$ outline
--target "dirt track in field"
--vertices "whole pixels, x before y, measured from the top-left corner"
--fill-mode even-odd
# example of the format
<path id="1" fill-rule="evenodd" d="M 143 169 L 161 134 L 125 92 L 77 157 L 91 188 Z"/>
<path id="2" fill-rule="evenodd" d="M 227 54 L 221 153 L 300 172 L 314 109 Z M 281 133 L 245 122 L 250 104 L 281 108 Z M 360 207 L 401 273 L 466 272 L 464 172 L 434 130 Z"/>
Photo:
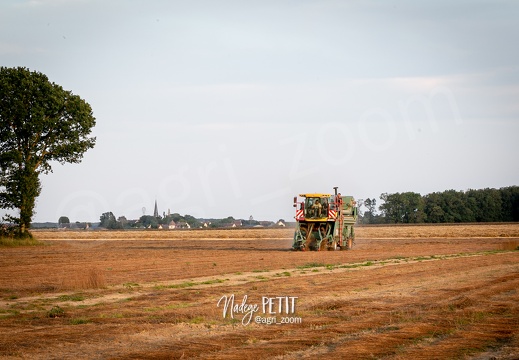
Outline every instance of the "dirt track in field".
<path id="1" fill-rule="evenodd" d="M 353 359 L 519 359 L 519 250 L 519 224 L 500 225 L 358 227 L 356 243 L 352 251 L 290 252 L 292 229 L 186 231 L 72 232 L 36 232 L 36 237 L 46 242 L 45 246 L 0 249 L 0 358 L 105 358 L 296 359 L 316 358 Z M 287 315 L 262 313 L 262 297 L 294 297 L 295 311 Z M 237 304 L 260 305 L 250 322 L 238 311 L 233 319 L 223 313 L 222 298 L 232 296 Z M 256 315 L 264 323 L 275 317 L 278 324 L 255 323 Z M 279 324 L 284 318 L 293 324 Z"/>

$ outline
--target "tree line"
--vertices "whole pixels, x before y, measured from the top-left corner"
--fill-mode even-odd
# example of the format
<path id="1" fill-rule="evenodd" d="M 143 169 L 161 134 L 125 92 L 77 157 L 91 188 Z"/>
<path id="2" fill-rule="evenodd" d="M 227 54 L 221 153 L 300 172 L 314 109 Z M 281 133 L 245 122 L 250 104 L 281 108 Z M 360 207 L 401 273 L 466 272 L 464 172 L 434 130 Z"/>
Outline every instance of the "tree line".
<path id="1" fill-rule="evenodd" d="M 168 226 L 172 220 L 175 224 L 176 228 L 201 228 L 205 226 L 200 220 L 191 215 L 182 215 L 175 213 L 169 215 L 159 216 L 143 215 L 137 220 L 129 220 L 124 216 L 117 217 L 111 212 L 105 212 L 100 217 L 99 227 L 107 229 L 120 229 L 143 228 L 157 229 L 161 226 Z M 207 228 L 226 228 L 231 226 L 236 220 L 234 217 L 230 216 L 222 219 L 212 219 L 208 221 Z M 260 225 L 260 222 L 255 220 L 240 220 L 242 226 L 251 226 Z M 63 219 L 69 220 L 66 216 L 62 216 L 59 221 L 61 225 Z M 284 222 L 284 219 L 278 220 Z"/>
<path id="2" fill-rule="evenodd" d="M 394 193 L 393 194 L 385 193 L 381 194 L 380 199 L 384 202 L 376 208 L 377 202 L 375 198 L 363 200 L 360 205 L 366 208 L 361 217 L 360 223 L 371 224 L 426 223 L 454 223 L 477 222 L 510 222 L 519 221 L 519 186 L 511 186 L 498 189 L 488 188 L 484 189 L 463 191 L 449 190 L 422 195 L 414 192 Z"/>
<path id="3" fill-rule="evenodd" d="M 202 223 L 197 219 L 190 215 L 181 216 L 180 214 L 176 213 L 162 217 L 160 216 L 157 217 L 149 215 L 143 215 L 136 221 L 128 221 L 125 216 L 116 217 L 112 212 L 105 212 L 100 217 L 99 227 L 110 229 L 146 228 L 156 229 L 163 225 L 167 225 L 172 221 L 181 226 L 184 224 L 188 224 L 190 228 L 198 228 L 202 226 Z"/>

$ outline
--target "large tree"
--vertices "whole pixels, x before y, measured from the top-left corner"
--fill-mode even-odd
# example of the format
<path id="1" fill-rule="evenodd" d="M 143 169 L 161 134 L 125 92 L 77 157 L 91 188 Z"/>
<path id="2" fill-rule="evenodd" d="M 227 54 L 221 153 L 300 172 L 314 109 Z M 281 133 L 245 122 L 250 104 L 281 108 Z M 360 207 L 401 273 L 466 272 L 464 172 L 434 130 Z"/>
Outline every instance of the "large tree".
<path id="1" fill-rule="evenodd" d="M 95 137 L 90 136 L 95 120 L 90 105 L 78 96 L 49 81 L 46 75 L 22 67 L 14 68 L 0 67 L 0 207 L 4 209 L 18 209 L 19 217 L 9 215 L 3 219 L 15 223 L 18 227 L 18 236 L 22 237 L 30 235 L 28 231 L 34 210 L 35 200 L 41 190 L 39 174 L 51 172 L 51 162 L 68 163 L 80 163 L 84 153 L 95 145 Z"/>
<path id="2" fill-rule="evenodd" d="M 406 192 L 404 193 L 398 193 L 390 194 L 384 193 L 379 197 L 385 202 L 379 208 L 385 217 L 387 222 L 392 223 L 419 223 L 424 222 L 424 201 L 420 194 L 412 192 Z"/>
<path id="3" fill-rule="evenodd" d="M 99 226 L 108 229 L 114 229 L 118 228 L 118 223 L 117 223 L 115 215 L 111 212 L 105 212 L 107 213 L 103 213 L 100 217 L 100 222 Z"/>

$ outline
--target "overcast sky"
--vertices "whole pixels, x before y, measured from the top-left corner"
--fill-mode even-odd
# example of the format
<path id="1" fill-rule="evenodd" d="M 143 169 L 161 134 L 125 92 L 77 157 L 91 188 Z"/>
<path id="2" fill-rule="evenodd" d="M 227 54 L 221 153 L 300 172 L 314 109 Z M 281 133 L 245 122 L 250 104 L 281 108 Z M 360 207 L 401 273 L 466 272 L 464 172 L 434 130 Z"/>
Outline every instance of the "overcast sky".
<path id="1" fill-rule="evenodd" d="M 265 0 L 258 1 L 198 0 L 183 1 L 63 0 L 3 0 L 0 4 L 0 66 L 21 66 L 46 74 L 50 80 L 79 95 L 92 106 L 97 123 L 92 133 L 98 138 L 95 148 L 88 151 L 81 164 L 53 165 L 54 172 L 42 177 L 42 192 L 37 201 L 35 221 L 57 221 L 62 214 L 74 221 L 97 221 L 106 210 L 131 219 L 152 213 L 155 199 L 161 211 L 206 218 L 232 217 L 262 220 L 293 220 L 293 196 L 306 192 L 333 192 L 332 187 L 360 199 L 379 198 L 381 193 L 414 191 L 423 195 L 436 191 L 493 188 L 519 185 L 518 151 L 519 147 L 519 1 L 413 1 Z"/>

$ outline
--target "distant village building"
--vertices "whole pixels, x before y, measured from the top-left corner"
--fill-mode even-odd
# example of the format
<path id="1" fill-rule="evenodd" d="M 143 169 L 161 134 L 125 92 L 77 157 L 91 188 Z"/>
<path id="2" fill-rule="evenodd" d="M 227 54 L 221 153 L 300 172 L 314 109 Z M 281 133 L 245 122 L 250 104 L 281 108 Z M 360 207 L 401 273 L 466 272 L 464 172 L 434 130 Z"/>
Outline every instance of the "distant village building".
<path id="1" fill-rule="evenodd" d="M 176 223 L 176 227 L 174 228 L 179 229 L 190 229 L 191 227 L 187 222 L 183 221 L 180 221 Z"/>

